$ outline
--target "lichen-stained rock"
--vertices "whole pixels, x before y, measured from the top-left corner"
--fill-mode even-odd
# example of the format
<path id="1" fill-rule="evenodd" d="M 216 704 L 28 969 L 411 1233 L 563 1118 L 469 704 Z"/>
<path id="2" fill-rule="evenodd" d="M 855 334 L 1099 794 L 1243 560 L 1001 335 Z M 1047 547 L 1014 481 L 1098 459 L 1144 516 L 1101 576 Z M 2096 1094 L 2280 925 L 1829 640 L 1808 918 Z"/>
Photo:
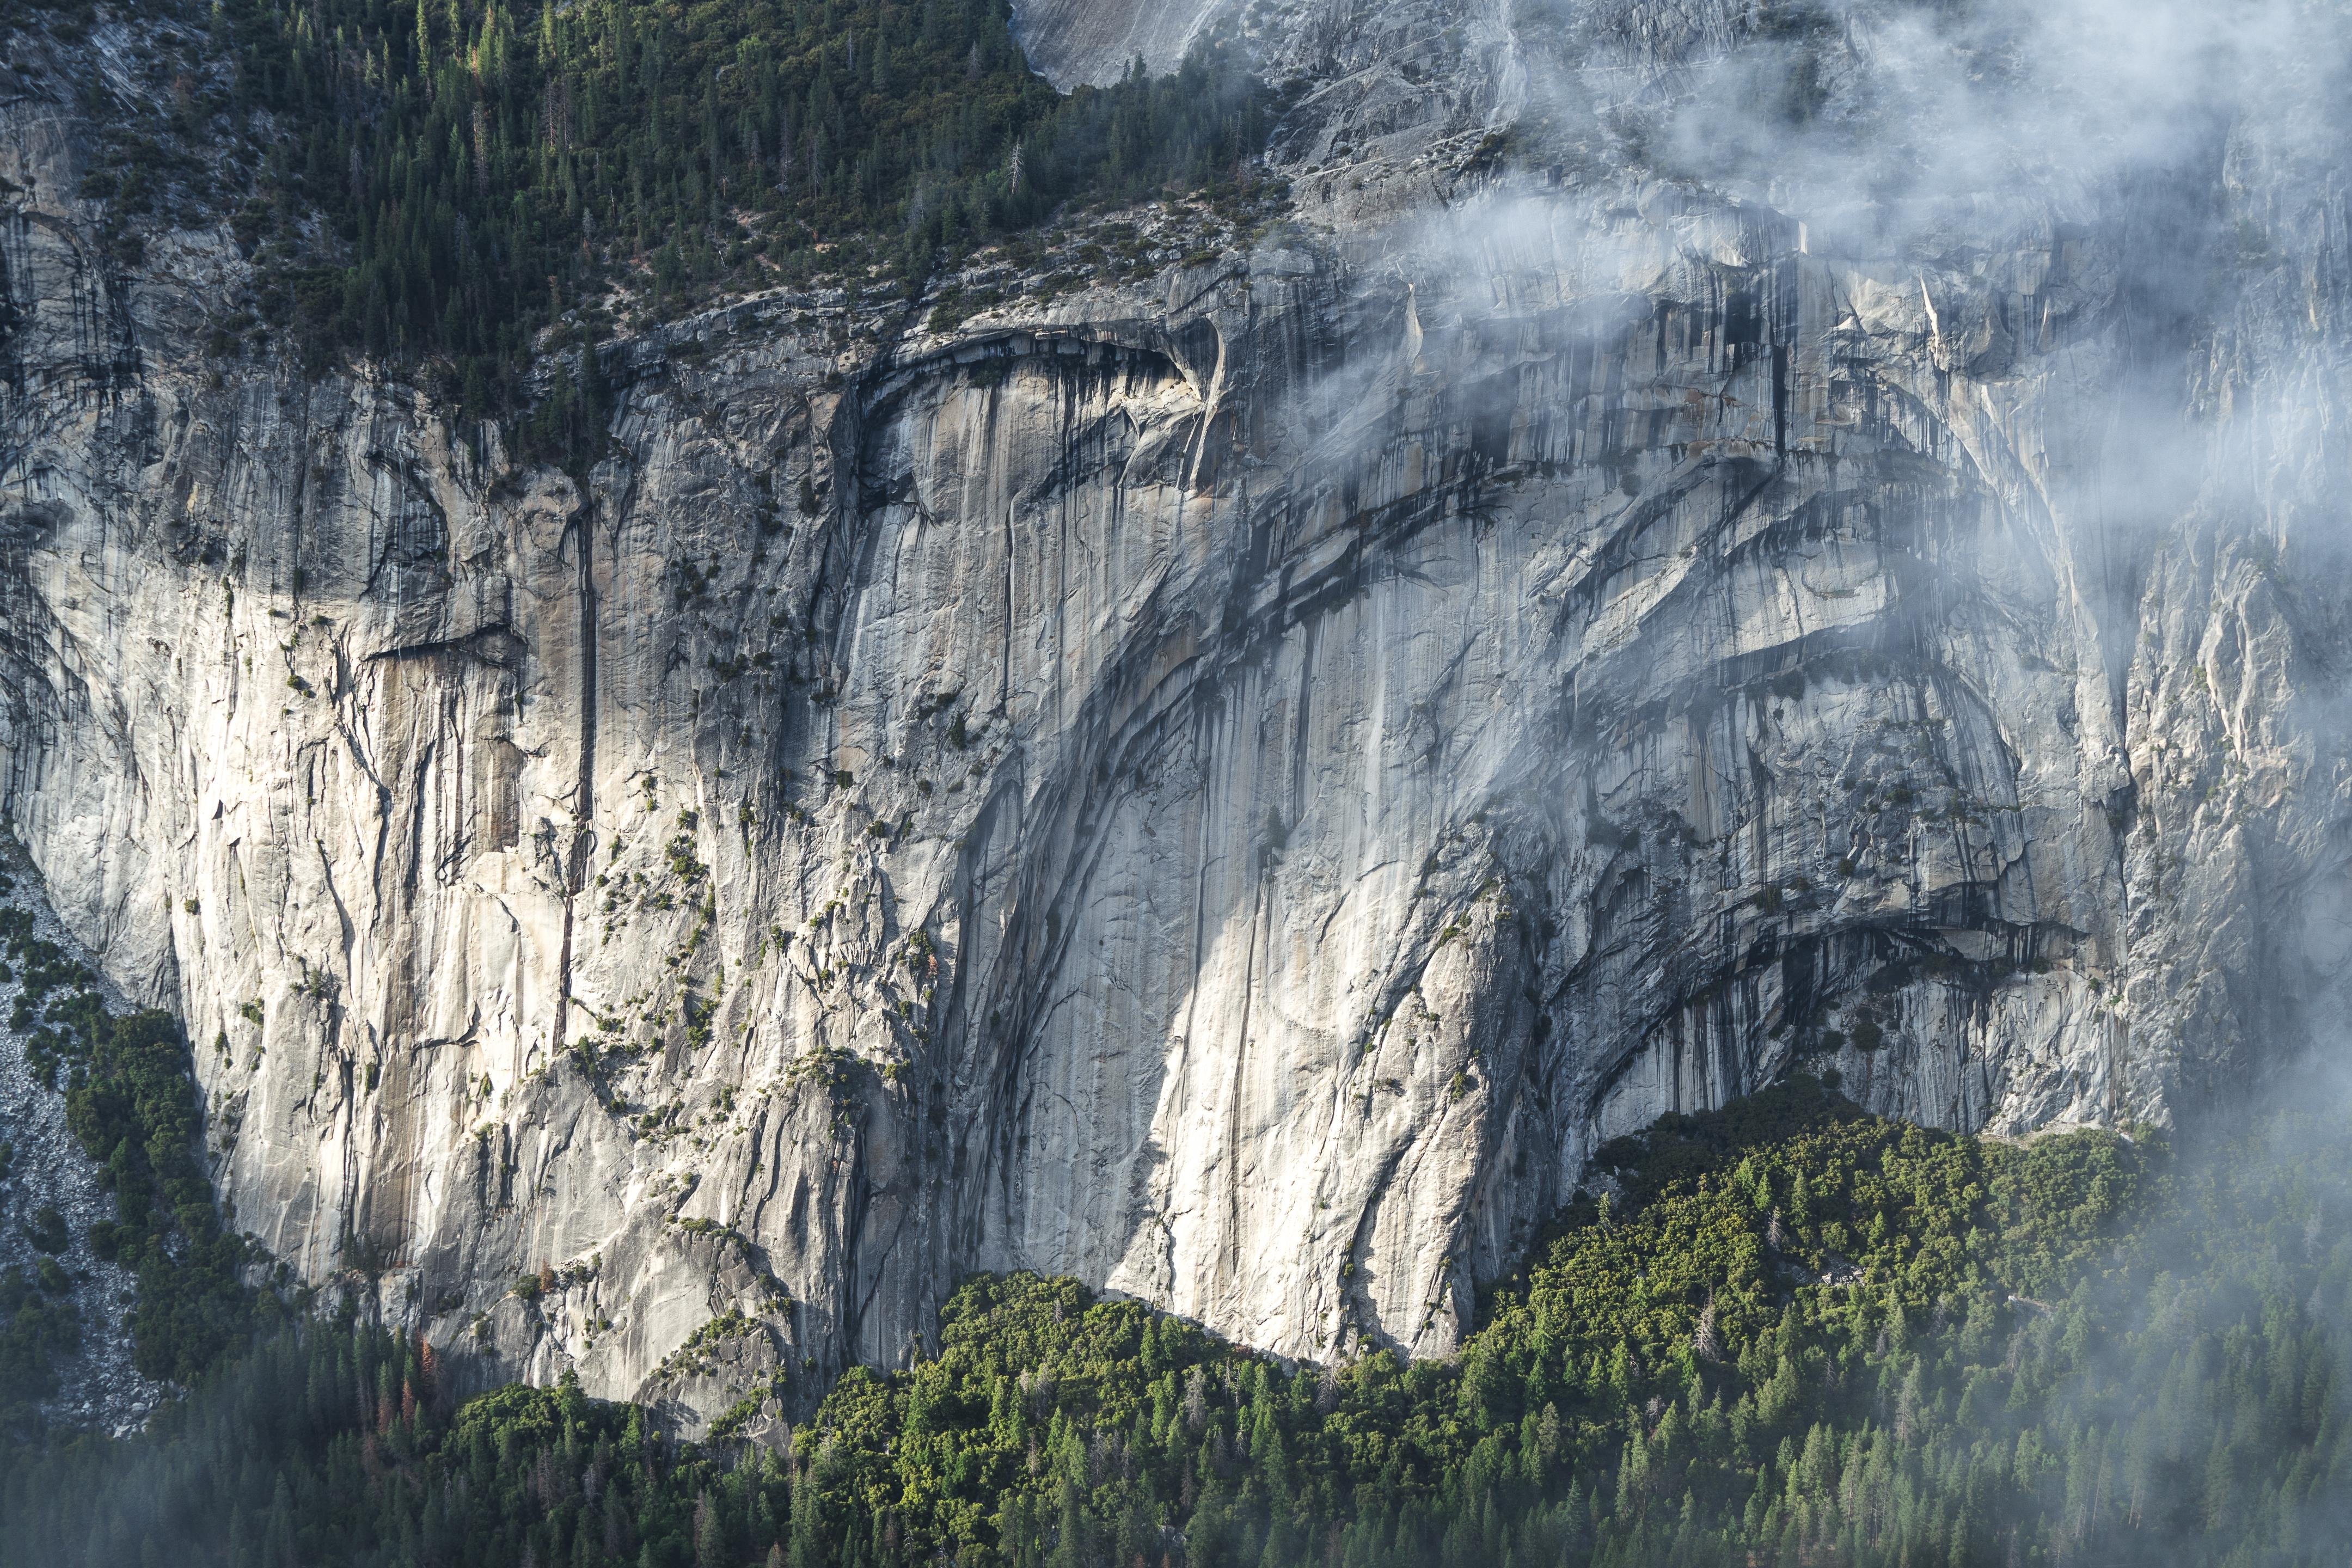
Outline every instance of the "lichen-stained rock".
<path id="1" fill-rule="evenodd" d="M 691 1430 L 782 1378 L 793 1413 L 846 1363 L 913 1354 L 953 1279 L 975 1267 L 1069 1272 L 1292 1356 L 1453 1347 L 1477 1278 L 1503 1268 L 1609 1138 L 1809 1065 L 1883 1111 L 1996 1131 L 2171 1118 L 2248 1076 L 2341 1007 L 2344 893 L 2343 159 L 2284 108 L 2220 116 L 2131 172 L 1832 202 L 1663 172 L 1677 90 L 1784 47 L 1740 7 L 1572 6 L 1576 59 L 1488 7 L 1276 6 L 1258 47 L 1307 84 L 1274 144 L 1298 220 L 1215 256 L 929 331 L 920 306 L 773 294 L 616 344 L 611 448 L 578 474 L 530 467 L 382 370 L 200 358 L 194 326 L 245 274 L 225 235 L 178 233 L 135 274 L 110 270 L 72 189 L 73 117 L 30 93 L 6 109 L 6 487 L 0 498 L 7 811 L 65 918 L 131 994 L 180 1007 L 196 1044 L 215 1174 L 237 1217 L 308 1279 L 334 1278 L 500 1375 L 578 1373 L 593 1393 L 660 1402 Z M 1832 118 L 1901 39 L 1857 15 L 1811 79 Z M 1487 138 L 1524 132 L 1515 173 Z"/>

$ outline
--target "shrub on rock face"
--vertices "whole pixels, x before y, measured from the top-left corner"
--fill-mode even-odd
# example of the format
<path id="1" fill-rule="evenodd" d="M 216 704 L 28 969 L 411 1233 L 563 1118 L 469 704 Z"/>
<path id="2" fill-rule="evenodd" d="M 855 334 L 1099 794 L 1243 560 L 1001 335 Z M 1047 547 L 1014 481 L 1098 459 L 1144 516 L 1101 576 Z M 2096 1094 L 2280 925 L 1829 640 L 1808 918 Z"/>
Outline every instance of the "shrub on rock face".
<path id="1" fill-rule="evenodd" d="M 54 1205 L 43 1205 L 37 1209 L 26 1231 L 28 1241 L 39 1252 L 53 1255 L 64 1252 L 70 1244 L 70 1237 L 62 1214 Z"/>

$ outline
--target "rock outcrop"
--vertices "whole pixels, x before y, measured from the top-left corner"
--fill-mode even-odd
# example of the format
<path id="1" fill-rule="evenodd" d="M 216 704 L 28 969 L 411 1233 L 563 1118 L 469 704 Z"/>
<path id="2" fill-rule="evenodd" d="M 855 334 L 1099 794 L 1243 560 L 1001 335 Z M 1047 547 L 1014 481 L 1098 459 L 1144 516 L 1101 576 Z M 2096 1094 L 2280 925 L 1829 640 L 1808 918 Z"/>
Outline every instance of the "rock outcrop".
<path id="1" fill-rule="evenodd" d="M 135 270 L 110 263 L 73 189 L 84 131 L 27 60 L 1 117 L 5 444 L 0 526 L 6 810 L 64 918 L 131 994 L 180 1008 L 195 1043 L 217 1181 L 236 1218 L 308 1279 L 334 1277 L 496 1370 L 675 1403 L 690 1427 L 780 1372 L 803 1399 L 851 1361 L 902 1361 L 961 1271 L 1020 1267 L 1082 1276 L 1291 1356 L 1450 1349 L 1480 1276 L 1501 1268 L 1609 1137 L 1810 1065 L 1882 1111 L 1998 1131 L 2170 1118 L 2252 1073 L 2334 1014 L 2346 965 L 2341 478 L 2347 216 L 2340 140 L 2314 104 L 2336 56 L 2329 23 L 2253 95 L 2158 59 L 2202 109 L 2139 141 L 2025 167 L 1994 132 L 2012 100 L 1964 75 L 1907 141 L 1875 136 L 1934 41 L 1893 10 L 1793 42 L 1749 6 L 1575 5 L 1538 17 L 1429 3 L 1273 8 L 1266 68 L 1307 83 L 1273 144 L 1295 220 L 1200 260 L 929 331 L 924 312 L 841 297 L 761 296 L 619 345 L 611 454 L 577 476 L 529 467 L 382 373 L 200 354 L 208 316 L 247 279 L 226 232 L 158 234 Z M 1030 47 L 1079 80 L 1173 13 L 1079 6 L 1111 43 L 1047 47 L 1062 10 L 1024 12 Z M 1736 106 L 1803 100 L 1744 141 Z M 2044 101 L 2030 46 L 2013 91 Z"/>
<path id="2" fill-rule="evenodd" d="M 1156 5 L 1095 5 L 1084 0 L 1026 0 L 1014 7 L 1015 34 L 1034 68 L 1066 89 L 1081 85 L 1107 85 L 1125 74 L 1139 58 L 1151 70 L 1164 72 L 1178 65 L 1187 50 L 1231 7 L 1225 0 L 1180 0 Z"/>

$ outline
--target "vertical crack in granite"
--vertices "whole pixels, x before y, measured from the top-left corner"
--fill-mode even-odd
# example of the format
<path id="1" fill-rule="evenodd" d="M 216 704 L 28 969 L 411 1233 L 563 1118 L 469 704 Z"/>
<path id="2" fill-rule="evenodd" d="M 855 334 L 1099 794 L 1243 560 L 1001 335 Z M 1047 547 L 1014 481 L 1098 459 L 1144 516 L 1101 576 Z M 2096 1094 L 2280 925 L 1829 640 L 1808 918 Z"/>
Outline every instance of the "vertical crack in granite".
<path id="1" fill-rule="evenodd" d="M 570 544 L 577 553 L 578 663 L 579 761 L 571 809 L 574 826 L 565 855 L 563 872 L 563 918 L 553 1031 L 553 1047 L 560 1054 L 571 1041 L 570 1024 L 571 977 L 577 902 L 585 889 L 585 868 L 593 851 L 595 810 L 594 782 L 598 696 L 596 689 L 597 633 L 593 559 L 594 518 L 592 507 L 583 503 L 573 515 Z"/>

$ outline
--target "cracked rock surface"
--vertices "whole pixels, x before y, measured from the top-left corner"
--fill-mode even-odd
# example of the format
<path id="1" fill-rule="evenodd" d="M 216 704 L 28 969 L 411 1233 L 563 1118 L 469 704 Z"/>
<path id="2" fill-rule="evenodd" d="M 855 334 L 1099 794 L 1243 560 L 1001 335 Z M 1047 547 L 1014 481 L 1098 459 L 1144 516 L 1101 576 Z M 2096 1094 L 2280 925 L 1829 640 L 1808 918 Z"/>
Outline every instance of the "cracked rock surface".
<path id="1" fill-rule="evenodd" d="M 665 1401 L 689 1431 L 781 1378 L 796 1410 L 851 1361 L 903 1362 L 965 1270 L 1072 1273 L 1289 1356 L 1447 1352 L 1465 1331 L 1474 1279 L 1502 1268 L 1610 1137 L 1810 1065 L 1883 1112 L 1994 1131 L 2168 1119 L 2247 1077 L 2340 1008 L 2347 949 L 2343 408 L 2348 221 L 2340 148 L 2292 112 L 2305 82 L 2114 171 L 1860 197 L 1831 182 L 1706 180 L 1667 167 L 1678 102 L 1781 48 L 1745 6 L 1570 5 L 1540 34 L 1496 5 L 1271 6 L 1267 68 L 1307 82 L 1273 145 L 1296 219 L 1196 263 L 925 330 L 926 311 L 826 294 L 759 296 L 621 344 L 611 454 L 581 479 L 527 467 L 380 371 L 202 360 L 198 329 L 246 268 L 225 231 L 158 236 L 138 272 L 110 270 L 71 191 L 87 128 L 28 71 L 0 110 L 5 485 L 0 485 L 0 749 L 9 816 L 65 921 L 131 996 L 180 1009 L 196 1048 L 214 1173 L 237 1217 L 306 1279 L 336 1279 L 498 1376 L 579 1374 L 591 1394 Z M 1824 122 L 1866 108 L 1901 35 L 1864 13 L 1815 63 Z M 1083 80 L 1165 17 L 1141 3 L 1081 7 L 1111 42 L 1048 47 L 1063 10 L 1024 13 L 1031 49 Z"/>

